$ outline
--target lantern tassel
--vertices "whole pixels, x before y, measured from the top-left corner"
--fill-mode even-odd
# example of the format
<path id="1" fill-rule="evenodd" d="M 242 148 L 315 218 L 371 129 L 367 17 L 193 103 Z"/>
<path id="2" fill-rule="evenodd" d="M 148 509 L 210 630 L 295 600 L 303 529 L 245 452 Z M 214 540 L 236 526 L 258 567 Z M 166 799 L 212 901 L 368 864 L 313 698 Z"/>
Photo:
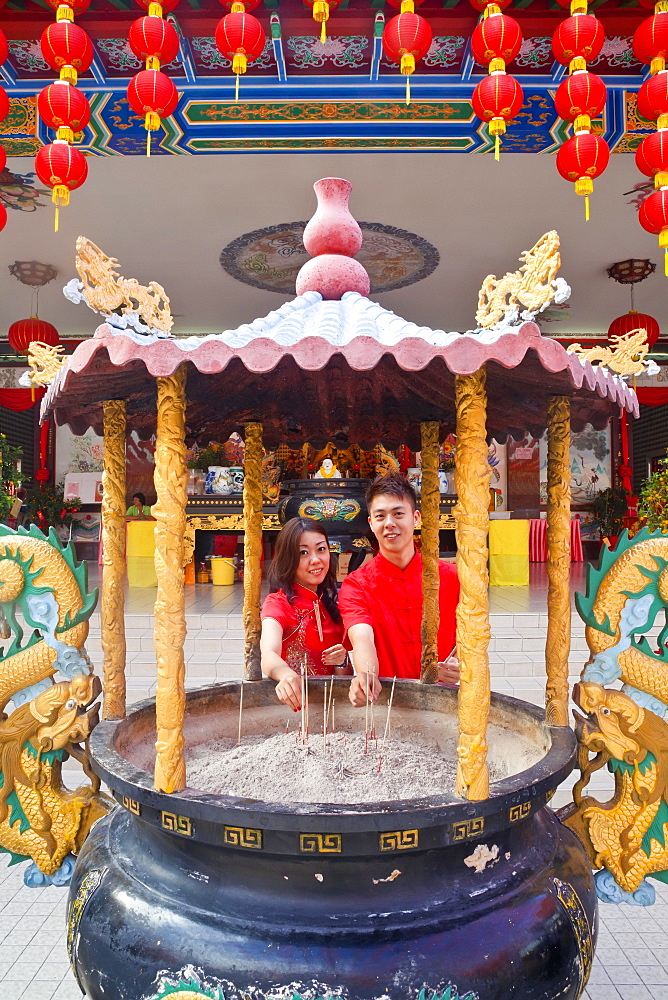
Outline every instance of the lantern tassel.
<path id="1" fill-rule="evenodd" d="M 589 195 L 585 195 L 585 221 L 590 221 L 590 208 Z"/>
<path id="2" fill-rule="evenodd" d="M 405 102 L 407 107 L 410 106 L 410 101 L 411 97 L 410 92 L 410 76 L 406 76 L 406 95 Z"/>
<path id="3" fill-rule="evenodd" d="M 235 78 L 235 102 L 239 102 L 239 86 L 240 76 L 238 73 Z"/>
<path id="4" fill-rule="evenodd" d="M 151 155 L 151 131 L 147 131 L 147 132 L 146 155 L 148 159 Z"/>
<path id="5" fill-rule="evenodd" d="M 326 32 L 326 21 L 323 20 L 321 27 L 320 43 L 324 45 L 326 42 L 327 37 Z"/>
<path id="6" fill-rule="evenodd" d="M 668 248 L 667 248 L 664 254 L 664 272 L 666 277 L 668 277 Z"/>
<path id="7" fill-rule="evenodd" d="M 495 152 L 494 157 L 496 161 L 500 161 L 500 137 L 498 132 L 495 137 Z"/>
<path id="8" fill-rule="evenodd" d="M 54 222 L 54 231 L 56 234 L 59 230 L 59 205 L 57 204 L 55 205 Z"/>

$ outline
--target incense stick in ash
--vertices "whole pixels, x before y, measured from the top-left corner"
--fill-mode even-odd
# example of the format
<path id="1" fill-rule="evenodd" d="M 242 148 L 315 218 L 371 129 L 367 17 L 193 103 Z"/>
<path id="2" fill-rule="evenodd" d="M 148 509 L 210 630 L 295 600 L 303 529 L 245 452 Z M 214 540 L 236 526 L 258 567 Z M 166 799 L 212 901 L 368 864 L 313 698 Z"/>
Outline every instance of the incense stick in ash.
<path id="1" fill-rule="evenodd" d="M 381 745 L 381 750 L 378 767 L 378 772 L 379 774 L 382 766 L 383 756 L 385 745 L 390 729 L 390 715 L 392 707 L 396 681 L 396 675 L 394 675 L 390 696 L 388 703 L 388 707 L 385 728 Z"/>
<path id="2" fill-rule="evenodd" d="M 237 746 L 241 745 L 242 723 L 243 700 L 244 684 L 244 678 L 241 679 L 240 692 L 239 719 L 238 722 L 238 737 Z"/>

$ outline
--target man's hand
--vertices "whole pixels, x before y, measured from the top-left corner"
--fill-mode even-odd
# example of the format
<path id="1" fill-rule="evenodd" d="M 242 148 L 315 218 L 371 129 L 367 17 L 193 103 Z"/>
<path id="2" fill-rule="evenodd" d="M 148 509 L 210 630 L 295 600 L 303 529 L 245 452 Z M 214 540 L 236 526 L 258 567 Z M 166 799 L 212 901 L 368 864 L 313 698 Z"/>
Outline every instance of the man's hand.
<path id="1" fill-rule="evenodd" d="M 289 673 L 280 680 L 276 686 L 275 692 L 279 700 L 296 712 L 301 709 L 301 676 L 289 668 Z"/>
<path id="2" fill-rule="evenodd" d="M 349 698 L 353 706 L 358 707 L 362 707 L 366 705 L 367 701 L 372 702 L 376 700 L 382 689 L 377 673 L 360 672 L 352 679 L 349 694 Z"/>
<path id="3" fill-rule="evenodd" d="M 451 686 L 458 686 L 460 677 L 459 663 L 457 655 L 453 654 L 444 661 L 438 663 L 438 682 Z"/>

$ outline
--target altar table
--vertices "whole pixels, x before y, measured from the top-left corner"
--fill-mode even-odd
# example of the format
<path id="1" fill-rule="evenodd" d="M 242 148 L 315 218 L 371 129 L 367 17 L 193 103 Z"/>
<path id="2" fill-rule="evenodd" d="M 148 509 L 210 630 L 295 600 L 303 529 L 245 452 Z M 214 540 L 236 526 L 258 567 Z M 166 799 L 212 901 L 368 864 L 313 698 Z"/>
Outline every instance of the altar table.
<path id="1" fill-rule="evenodd" d="M 547 562 L 547 519 L 531 519 L 529 523 L 529 558 L 531 562 Z M 571 561 L 579 562 L 583 561 L 583 549 L 580 528 L 580 517 L 573 517 L 570 522 L 570 541 Z"/>

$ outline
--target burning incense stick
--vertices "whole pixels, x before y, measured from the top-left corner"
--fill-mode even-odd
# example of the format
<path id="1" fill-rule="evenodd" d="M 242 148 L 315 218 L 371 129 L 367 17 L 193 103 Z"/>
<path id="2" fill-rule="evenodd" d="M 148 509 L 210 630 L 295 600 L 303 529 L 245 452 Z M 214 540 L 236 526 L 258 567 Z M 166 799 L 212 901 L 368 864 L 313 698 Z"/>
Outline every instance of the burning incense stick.
<path id="1" fill-rule="evenodd" d="M 381 745 L 381 749 L 377 771 L 377 773 L 380 773 L 382 765 L 385 745 L 389 732 L 390 722 L 390 717 L 396 681 L 396 675 L 394 676 L 390 697 L 388 703 L 388 707 L 385 728 Z"/>
<path id="2" fill-rule="evenodd" d="M 241 679 L 240 692 L 239 717 L 238 726 L 238 741 L 237 743 L 238 747 L 241 743 L 242 723 L 243 700 L 244 684 L 244 678 Z"/>
<path id="3" fill-rule="evenodd" d="M 308 678 L 308 663 L 305 655 L 303 664 L 304 666 L 304 691 L 305 695 L 304 700 L 304 721 L 305 725 L 304 734 L 304 743 L 308 742 L 309 726 L 309 701 Z"/>

